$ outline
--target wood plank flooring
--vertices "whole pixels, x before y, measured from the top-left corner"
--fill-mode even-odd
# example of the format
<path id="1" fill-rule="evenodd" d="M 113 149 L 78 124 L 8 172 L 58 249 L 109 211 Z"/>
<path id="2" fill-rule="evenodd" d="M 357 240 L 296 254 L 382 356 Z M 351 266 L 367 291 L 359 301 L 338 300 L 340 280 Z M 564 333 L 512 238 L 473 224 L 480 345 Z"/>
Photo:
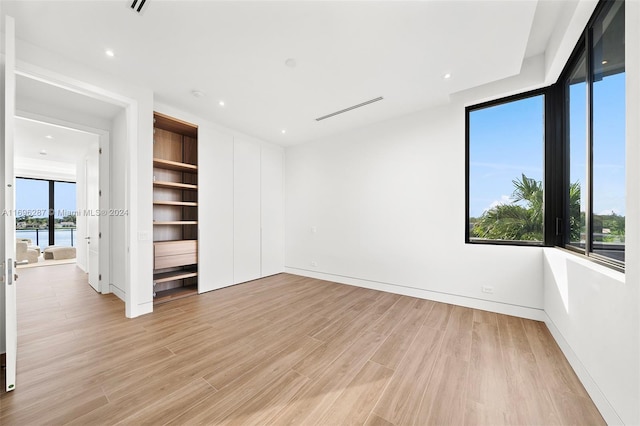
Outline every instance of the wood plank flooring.
<path id="1" fill-rule="evenodd" d="M 18 383 L 16 391 L 0 396 L 0 425 L 62 424 L 93 425 L 185 424 L 408 425 L 492 425 L 605 424 L 602 418 L 543 323 L 429 301 L 284 274 L 160 305 L 153 314 L 134 319 L 125 319 L 123 303 L 114 296 L 94 293 L 75 264 L 21 270 L 18 284 L 19 346 Z"/>

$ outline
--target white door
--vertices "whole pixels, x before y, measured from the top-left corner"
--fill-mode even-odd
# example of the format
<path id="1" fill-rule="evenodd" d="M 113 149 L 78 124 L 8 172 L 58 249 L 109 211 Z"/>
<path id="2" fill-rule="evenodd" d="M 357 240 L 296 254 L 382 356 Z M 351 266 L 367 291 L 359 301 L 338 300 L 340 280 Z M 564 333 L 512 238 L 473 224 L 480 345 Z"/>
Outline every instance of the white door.
<path id="1" fill-rule="evenodd" d="M 91 212 L 86 219 L 87 230 L 85 240 L 87 245 L 88 267 L 88 279 L 89 283 L 97 292 L 101 292 L 99 274 L 99 253 L 100 243 L 99 234 L 100 216 L 96 212 L 100 212 L 99 197 L 99 169 L 98 152 L 89 154 L 86 160 L 86 165 L 85 169 L 86 173 L 86 191 L 87 209 Z"/>
<path id="2" fill-rule="evenodd" d="M 13 160 L 15 97 L 15 56 L 14 19 L 6 16 L 4 45 L 5 57 L 1 70 L 4 74 L 2 78 L 2 94 L 4 101 L 4 115 L 1 119 L 4 130 L 3 144 L 0 148 L 4 172 L 0 178 L 4 195 L 2 199 L 1 230 L 4 243 L 2 247 L 2 284 L 4 288 L 4 303 L 2 319 L 5 327 L 0 327 L 0 334 L 4 330 L 0 351 L 6 353 L 6 362 L 5 375 L 6 391 L 14 391 L 16 384 L 17 331 L 16 295 L 15 252 L 16 241 L 15 236 L 15 184 Z"/>
<path id="3" fill-rule="evenodd" d="M 234 266 L 234 283 L 240 283 L 256 279 L 261 277 L 261 232 L 260 199 L 261 195 L 260 180 L 260 146 L 248 141 L 238 139 L 234 141 Z"/>
<path id="4" fill-rule="evenodd" d="M 261 276 L 268 276 L 283 272 L 285 263 L 284 246 L 285 227 L 284 222 L 284 196 L 283 175 L 284 161 L 282 149 L 262 147 L 261 156 L 261 225 L 262 229 L 261 240 Z"/>

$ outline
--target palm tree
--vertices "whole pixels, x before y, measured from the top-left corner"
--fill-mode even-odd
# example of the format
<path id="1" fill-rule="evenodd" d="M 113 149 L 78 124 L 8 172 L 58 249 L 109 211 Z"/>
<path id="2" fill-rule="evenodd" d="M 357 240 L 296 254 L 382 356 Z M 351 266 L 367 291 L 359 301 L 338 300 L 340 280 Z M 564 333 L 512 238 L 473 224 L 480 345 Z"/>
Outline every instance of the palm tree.
<path id="1" fill-rule="evenodd" d="M 584 213 L 581 213 L 581 188 L 579 182 L 575 182 L 569 185 L 569 226 L 570 242 L 581 242 L 581 232 L 583 232 L 586 225 L 585 222 L 585 217 Z"/>
<path id="2" fill-rule="evenodd" d="M 521 179 L 513 180 L 514 190 L 511 197 L 513 203 L 497 205 L 484 212 L 474 225 L 472 229 L 472 237 L 478 238 L 500 240 L 543 241 L 544 203 L 542 182 L 522 174 Z M 581 193 L 579 181 L 569 185 L 569 205 L 570 241 L 575 242 L 580 240 L 581 231 L 584 227 L 584 215 L 580 210 Z"/>
<path id="3" fill-rule="evenodd" d="M 513 180 L 514 190 L 512 196 L 513 203 L 498 205 L 484 212 L 474 225 L 472 231 L 472 237 L 487 239 L 532 241 L 543 241 L 543 188 L 541 182 L 522 174 L 522 178 Z"/>

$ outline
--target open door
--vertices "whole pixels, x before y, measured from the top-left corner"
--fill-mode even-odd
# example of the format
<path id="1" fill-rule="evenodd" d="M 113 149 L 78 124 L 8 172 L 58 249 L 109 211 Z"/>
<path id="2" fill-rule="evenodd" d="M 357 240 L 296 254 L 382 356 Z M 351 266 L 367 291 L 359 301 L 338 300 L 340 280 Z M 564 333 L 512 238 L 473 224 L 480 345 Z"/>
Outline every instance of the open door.
<path id="1" fill-rule="evenodd" d="M 15 233 L 15 204 L 14 149 L 15 81 L 15 56 L 14 19 L 7 16 L 5 20 L 4 49 L 5 55 L 2 67 L 2 93 L 4 105 L 4 114 L 1 118 L 4 135 L 0 150 L 1 160 L 4 170 L 0 178 L 3 191 L 2 202 L 2 214 L 0 214 L 0 225 L 3 239 L 2 250 L 2 279 L 4 302 L 3 313 L 4 331 L 1 342 L 3 346 L 0 351 L 5 353 L 5 377 L 6 391 L 14 391 L 16 384 L 17 334 L 16 290 L 16 281 L 18 277 L 15 271 L 16 264 L 15 251 L 16 242 Z"/>
<path id="2" fill-rule="evenodd" d="M 99 254 L 100 242 L 99 236 L 100 220 L 100 216 L 93 214 L 89 214 L 86 219 L 87 232 L 85 237 L 87 246 L 88 266 L 88 279 L 89 283 L 97 292 L 101 292 L 99 270 L 100 258 Z M 100 210 L 99 199 L 99 162 L 97 153 L 91 153 L 86 160 L 85 174 L 86 182 L 86 192 L 87 208 L 92 212 L 96 212 Z"/>

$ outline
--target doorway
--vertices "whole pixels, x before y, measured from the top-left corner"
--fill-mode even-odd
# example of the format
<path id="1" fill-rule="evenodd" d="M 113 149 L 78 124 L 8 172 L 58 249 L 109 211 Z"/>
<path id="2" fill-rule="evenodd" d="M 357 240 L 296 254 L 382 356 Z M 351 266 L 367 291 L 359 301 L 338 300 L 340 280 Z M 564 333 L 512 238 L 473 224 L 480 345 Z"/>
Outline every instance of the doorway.
<path id="1" fill-rule="evenodd" d="M 15 140 L 16 210 L 16 237 L 22 239 L 16 244 L 29 245 L 24 260 L 18 257 L 18 261 L 28 261 L 22 268 L 54 265 L 73 262 L 88 275 L 90 285 L 98 292 L 108 292 L 100 281 L 100 222 L 109 218 L 100 216 L 100 134 L 74 128 L 72 124 L 66 126 L 17 116 L 15 120 Z M 103 176 L 102 180 L 108 180 L 108 176 Z M 36 262 L 32 259 L 37 255 Z"/>
<path id="2" fill-rule="evenodd" d="M 111 129 L 115 116 L 125 111 L 124 107 L 106 102 L 78 92 L 75 88 L 48 82 L 42 78 L 18 72 L 16 76 L 16 123 L 26 123 L 38 129 L 36 141 L 22 145 L 19 139 L 20 135 L 17 128 L 15 156 L 16 176 L 28 176 L 75 183 L 77 207 L 70 212 L 62 211 L 55 206 L 51 220 L 53 227 L 65 217 L 76 219 L 72 244 L 59 244 L 54 242 L 46 253 L 44 246 L 42 257 L 54 263 L 65 263 L 66 258 L 75 257 L 78 267 L 88 274 L 88 282 L 98 292 L 104 294 L 115 292 L 111 283 L 111 274 L 113 267 L 111 217 L 107 214 L 110 210 L 110 167 L 109 156 L 111 141 Z M 67 220 L 66 226 L 72 229 L 71 220 Z M 65 232 L 55 229 L 54 233 Z"/>

